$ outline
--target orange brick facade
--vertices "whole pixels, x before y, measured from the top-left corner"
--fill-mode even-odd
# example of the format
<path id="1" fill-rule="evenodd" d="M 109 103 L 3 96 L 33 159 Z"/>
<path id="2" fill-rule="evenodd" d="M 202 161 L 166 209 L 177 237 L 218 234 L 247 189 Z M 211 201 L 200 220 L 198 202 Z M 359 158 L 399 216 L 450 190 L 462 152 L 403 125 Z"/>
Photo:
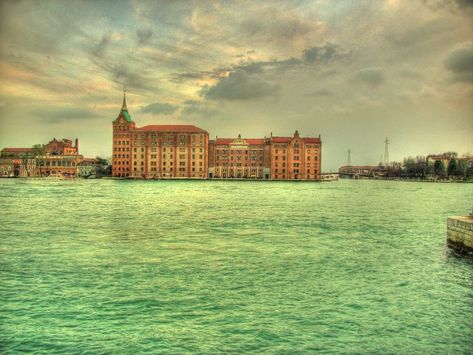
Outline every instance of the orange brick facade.
<path id="1" fill-rule="evenodd" d="M 122 109 L 118 117 L 113 123 L 113 142 L 112 175 L 116 177 L 143 178 L 147 179 L 166 178 L 198 178 L 202 179 L 208 177 L 208 133 L 204 130 L 192 125 L 151 125 L 138 128 L 132 120 L 128 112 L 124 98 Z"/>
<path id="2" fill-rule="evenodd" d="M 116 177 L 153 179 L 168 178 L 184 178 L 255 179 L 296 180 L 321 180 L 321 137 L 301 137 L 297 131 L 290 137 L 248 138 L 218 138 L 210 141 L 206 131 L 193 125 L 150 125 L 138 128 L 129 115 L 125 98 L 119 116 L 113 122 L 113 142 L 112 175 Z"/>
<path id="3" fill-rule="evenodd" d="M 255 139 L 243 138 L 239 135 L 236 139 L 223 138 L 219 138 L 209 143 L 209 160 L 211 163 L 209 170 L 209 178 L 238 178 L 261 179 L 265 177 L 269 179 L 269 165 L 265 161 L 265 147 L 267 144 L 265 139 Z"/>
<path id="4" fill-rule="evenodd" d="M 234 138 L 218 138 L 209 142 L 209 178 L 273 179 L 278 180 L 321 180 L 321 137 L 300 137 L 297 130 L 292 137 L 276 137 L 251 139 L 238 137 Z"/>
<path id="5" fill-rule="evenodd" d="M 273 179 L 294 180 L 321 180 L 321 141 L 320 137 L 316 138 L 310 137 L 300 137 L 297 130 L 293 137 L 271 137 L 271 175 Z"/>

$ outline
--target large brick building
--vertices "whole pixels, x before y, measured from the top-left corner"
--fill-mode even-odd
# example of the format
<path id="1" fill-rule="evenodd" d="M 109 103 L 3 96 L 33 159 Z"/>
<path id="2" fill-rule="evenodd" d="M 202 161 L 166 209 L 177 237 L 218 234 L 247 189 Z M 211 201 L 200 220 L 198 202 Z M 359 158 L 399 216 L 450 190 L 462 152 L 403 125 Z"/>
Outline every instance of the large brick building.
<path id="1" fill-rule="evenodd" d="M 320 137 L 300 137 L 297 129 L 292 137 L 276 137 L 271 135 L 270 141 L 271 149 L 271 175 L 272 179 L 294 180 L 321 180 L 321 141 Z"/>
<path id="2" fill-rule="evenodd" d="M 261 179 L 294 180 L 321 180 L 321 137 L 300 137 L 297 130 L 292 137 L 278 137 L 272 136 L 268 138 L 244 138 L 240 135 L 236 138 L 217 138 L 209 142 L 209 178 L 238 178 Z"/>
<path id="3" fill-rule="evenodd" d="M 138 128 L 132 120 L 127 108 L 125 94 L 120 114 L 113 122 L 113 142 L 112 175 L 116 177 L 147 178 L 206 178 L 208 174 L 208 133 L 204 130 L 192 125 L 150 125 Z"/>
<path id="4" fill-rule="evenodd" d="M 270 148 L 269 143 L 266 139 L 258 138 L 242 138 L 240 134 L 237 138 L 218 138 L 209 142 L 209 178 L 246 178 L 255 179 L 270 178 L 270 166 L 269 162 Z"/>
<path id="5" fill-rule="evenodd" d="M 297 130 L 292 137 L 277 137 L 272 135 L 268 138 L 242 138 L 240 134 L 235 138 L 218 138 L 210 141 L 206 131 L 193 125 L 150 125 L 137 128 L 129 113 L 124 95 L 122 107 L 118 116 L 113 122 L 113 141 L 112 176 L 120 177 L 152 179 L 157 178 L 177 178 L 266 179 L 289 180 L 321 180 L 321 137 L 301 137 Z"/>

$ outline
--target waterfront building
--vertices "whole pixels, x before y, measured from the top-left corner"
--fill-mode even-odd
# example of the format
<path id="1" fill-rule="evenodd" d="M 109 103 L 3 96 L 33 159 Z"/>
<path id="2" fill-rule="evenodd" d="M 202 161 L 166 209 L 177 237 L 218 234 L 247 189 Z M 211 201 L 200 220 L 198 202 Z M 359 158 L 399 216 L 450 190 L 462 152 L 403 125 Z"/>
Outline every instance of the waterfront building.
<path id="1" fill-rule="evenodd" d="M 34 148 L 4 148 L 0 153 L 0 177 L 28 177 L 36 175 L 36 163 L 35 156 L 37 152 Z"/>
<path id="2" fill-rule="evenodd" d="M 217 138 L 209 142 L 209 178 L 237 178 L 260 179 L 293 180 L 321 180 L 321 137 L 301 137 L 296 130 L 292 137 L 278 137 L 272 136 L 268 138 L 244 138 L 240 135 L 236 138 Z"/>
<path id="3" fill-rule="evenodd" d="M 66 155 L 68 156 L 79 155 L 79 142 L 77 138 L 75 140 L 75 146 L 72 145 L 72 140 L 66 139 L 58 140 L 54 138 L 47 144 L 42 146 L 41 150 L 43 154 L 48 155 Z"/>
<path id="4" fill-rule="evenodd" d="M 79 153 L 79 146 L 78 139 L 75 140 L 75 145 L 72 144 L 72 140 L 66 139 L 58 140 L 55 138 L 45 145 L 37 145 L 32 148 L 4 148 L 0 153 L 0 174 L 4 177 L 22 177 L 45 176 L 76 176 L 77 172 L 77 166 L 84 159 Z"/>
<path id="5" fill-rule="evenodd" d="M 271 179 L 294 180 L 321 180 L 321 153 L 322 145 L 320 137 L 301 137 L 297 129 L 292 137 L 278 137 L 271 135 L 270 141 L 271 151 Z"/>
<path id="6" fill-rule="evenodd" d="M 36 155 L 34 148 L 5 148 L 1 150 L 0 155 L 1 158 L 34 158 Z"/>
<path id="7" fill-rule="evenodd" d="M 270 179 L 270 169 L 268 156 L 270 151 L 268 140 L 259 138 L 243 138 L 239 134 L 237 138 L 217 138 L 209 142 L 209 178 L 217 178 Z"/>
<path id="8" fill-rule="evenodd" d="M 119 177 L 144 178 L 148 179 L 159 178 L 195 178 L 202 179 L 208 177 L 208 133 L 204 130 L 192 125 L 150 125 L 137 128 L 127 109 L 125 93 L 122 106 L 119 116 L 113 121 L 113 141 L 112 176 Z"/>

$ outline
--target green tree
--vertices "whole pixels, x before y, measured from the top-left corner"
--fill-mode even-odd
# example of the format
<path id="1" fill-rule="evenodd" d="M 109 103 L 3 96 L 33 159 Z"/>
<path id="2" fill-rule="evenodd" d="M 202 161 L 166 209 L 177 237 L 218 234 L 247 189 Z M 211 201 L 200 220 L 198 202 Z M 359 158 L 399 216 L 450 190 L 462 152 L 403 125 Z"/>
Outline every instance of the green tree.
<path id="1" fill-rule="evenodd" d="M 456 176 L 457 168 L 457 160 L 453 158 L 449 161 L 447 169 L 447 174 L 449 177 L 454 176 Z"/>
<path id="2" fill-rule="evenodd" d="M 468 165 L 466 160 L 462 159 L 461 159 L 459 160 L 458 160 L 455 173 L 456 176 L 461 176 L 464 178 L 466 178 L 467 174 Z"/>
<path id="3" fill-rule="evenodd" d="M 32 146 L 34 156 L 42 155 L 42 145 L 40 144 L 36 144 Z"/>
<path id="4" fill-rule="evenodd" d="M 434 174 L 438 177 L 445 177 L 446 170 L 445 168 L 445 164 L 440 160 L 436 160 L 434 164 Z"/>

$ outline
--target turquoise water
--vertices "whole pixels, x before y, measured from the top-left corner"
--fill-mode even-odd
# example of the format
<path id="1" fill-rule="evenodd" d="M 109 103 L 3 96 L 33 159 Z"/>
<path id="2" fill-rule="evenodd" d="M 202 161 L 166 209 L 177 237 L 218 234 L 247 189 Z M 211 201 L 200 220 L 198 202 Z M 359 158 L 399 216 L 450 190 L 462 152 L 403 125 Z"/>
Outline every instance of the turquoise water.
<path id="1" fill-rule="evenodd" d="M 370 181 L 342 181 L 327 183 L 185 181 L 127 181 L 97 180 L 63 181 L 4 179 L 0 181 L 0 351 L 7 352 L 31 351 L 57 353 L 229 352 L 420 353 L 473 353 L 473 262 L 447 253 L 445 246 L 446 216 L 466 214 L 472 207 L 473 185 Z"/>

